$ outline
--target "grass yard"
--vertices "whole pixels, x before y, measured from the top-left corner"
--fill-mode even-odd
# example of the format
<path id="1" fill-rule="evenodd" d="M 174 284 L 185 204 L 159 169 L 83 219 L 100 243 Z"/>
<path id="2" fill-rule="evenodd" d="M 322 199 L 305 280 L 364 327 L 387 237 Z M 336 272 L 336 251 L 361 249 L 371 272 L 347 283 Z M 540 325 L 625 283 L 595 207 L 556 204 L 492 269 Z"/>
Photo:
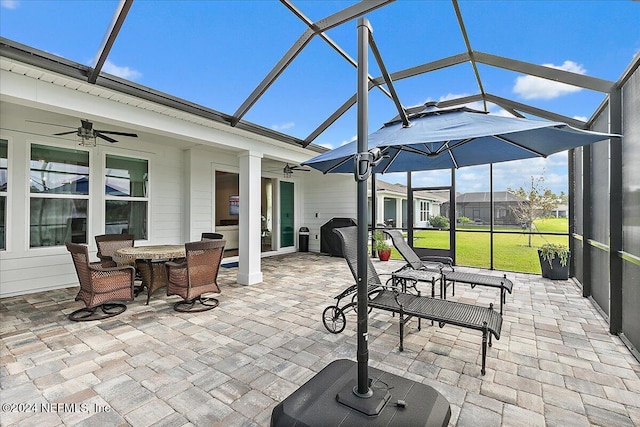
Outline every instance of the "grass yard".
<path id="1" fill-rule="evenodd" d="M 543 235 L 535 234 L 531 236 L 531 247 L 529 247 L 529 236 L 518 229 L 510 229 L 509 233 L 494 234 L 494 269 L 541 274 L 537 252 L 537 248 L 546 243 L 559 243 L 568 245 L 568 236 Z M 470 266 L 486 268 L 490 268 L 490 237 L 488 225 L 479 227 L 470 227 L 466 229 L 481 230 L 488 232 L 471 232 L 457 231 L 456 236 L 456 256 L 458 265 Z M 447 249 L 449 245 L 449 231 L 421 230 L 415 232 L 414 246 Z M 534 222 L 535 230 L 541 233 L 549 232 L 568 233 L 568 220 L 564 218 L 552 218 Z M 400 259 L 401 257 L 394 248 L 392 257 Z"/>

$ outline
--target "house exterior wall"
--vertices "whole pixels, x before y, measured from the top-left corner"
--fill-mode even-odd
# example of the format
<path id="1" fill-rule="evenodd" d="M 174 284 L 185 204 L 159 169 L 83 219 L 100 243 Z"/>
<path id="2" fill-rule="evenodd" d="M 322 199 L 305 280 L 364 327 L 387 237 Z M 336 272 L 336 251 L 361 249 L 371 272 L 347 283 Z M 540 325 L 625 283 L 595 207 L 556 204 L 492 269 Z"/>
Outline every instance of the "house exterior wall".
<path id="1" fill-rule="evenodd" d="M 1 137 L 9 141 L 9 177 L 7 235 L 7 250 L 0 252 L 0 297 L 76 285 L 77 277 L 66 248 L 61 246 L 29 248 L 29 202 L 30 196 L 27 170 L 29 164 L 31 144 L 41 144 L 64 148 L 79 149 L 75 142 L 5 130 L 14 124 L 16 129 L 20 125 L 11 118 L 3 117 Z M 105 156 L 111 154 L 148 159 L 150 176 L 149 188 L 148 241 L 157 244 L 183 242 L 182 218 L 184 214 L 183 203 L 182 176 L 184 168 L 181 151 L 169 146 L 153 145 L 143 141 L 130 142 L 121 141 L 118 146 L 98 146 L 89 152 L 90 172 L 90 193 L 87 232 L 90 240 L 96 235 L 104 234 L 104 183 L 102 174 Z M 89 241 L 90 255 L 95 256 L 95 242 Z"/>
<path id="2" fill-rule="evenodd" d="M 8 168 L 6 250 L 0 250 L 0 297 L 15 295 L 77 285 L 77 278 L 69 255 L 64 245 L 29 248 L 30 198 L 29 183 L 30 143 L 89 151 L 89 187 L 87 225 L 87 242 L 91 256 L 97 261 L 94 236 L 105 232 L 105 158 L 107 154 L 148 160 L 148 240 L 137 240 L 135 245 L 154 244 L 177 244 L 200 239 L 201 232 L 214 230 L 214 174 L 216 170 L 239 173 L 240 156 L 251 151 L 262 161 L 299 163 L 316 155 L 314 151 L 251 133 L 144 101 L 140 102 L 112 91 L 0 57 L 0 100 L 2 107 L 0 122 L 0 138 L 8 141 Z M 297 173 L 290 179 L 295 185 L 296 246 L 298 226 L 312 227 L 317 235 L 320 225 L 333 216 L 355 217 L 355 186 L 351 176 L 324 176 L 315 172 L 309 172 L 314 178 L 305 177 L 306 173 Z M 74 123 L 83 118 L 139 133 L 139 138 L 118 137 L 115 145 L 100 140 L 98 147 L 88 148 L 79 147 L 73 136 L 52 137 L 60 128 L 27 122 L 27 118 L 55 124 L 61 118 Z M 262 168 L 261 176 L 278 180 L 283 179 L 281 173 L 269 172 Z M 263 254 L 252 252 L 252 273 Z M 261 240 L 260 232 L 247 240 L 260 248 Z M 312 235 L 310 248 L 319 252 L 319 240 Z M 297 250 L 295 246 L 275 251 L 279 253 Z M 277 205 L 277 190 L 273 202 Z"/>
<path id="3" fill-rule="evenodd" d="M 328 174 L 324 175 L 315 171 L 306 173 L 300 182 L 301 186 L 300 197 L 302 209 L 300 220 L 296 228 L 296 240 L 298 236 L 298 229 L 303 226 L 310 229 L 309 250 L 313 252 L 320 252 L 320 227 L 334 217 L 345 218 L 356 218 L 357 214 L 356 195 L 357 187 L 352 175 L 346 174 Z"/>

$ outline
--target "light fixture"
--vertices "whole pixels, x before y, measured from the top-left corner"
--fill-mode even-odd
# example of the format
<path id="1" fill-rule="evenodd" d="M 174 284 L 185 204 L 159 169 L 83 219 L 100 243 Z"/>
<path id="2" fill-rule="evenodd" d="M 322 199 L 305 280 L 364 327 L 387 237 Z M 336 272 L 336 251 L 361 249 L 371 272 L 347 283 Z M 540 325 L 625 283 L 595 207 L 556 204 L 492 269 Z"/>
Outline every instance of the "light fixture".
<path id="1" fill-rule="evenodd" d="M 284 177 L 287 178 L 291 178 L 293 171 L 291 167 L 287 164 L 286 164 L 283 170 Z"/>
<path id="2" fill-rule="evenodd" d="M 97 144 L 96 139 L 96 135 L 92 131 L 92 129 L 86 129 L 82 127 L 78 129 L 77 136 L 77 140 L 80 146 L 89 147 L 96 147 Z"/>

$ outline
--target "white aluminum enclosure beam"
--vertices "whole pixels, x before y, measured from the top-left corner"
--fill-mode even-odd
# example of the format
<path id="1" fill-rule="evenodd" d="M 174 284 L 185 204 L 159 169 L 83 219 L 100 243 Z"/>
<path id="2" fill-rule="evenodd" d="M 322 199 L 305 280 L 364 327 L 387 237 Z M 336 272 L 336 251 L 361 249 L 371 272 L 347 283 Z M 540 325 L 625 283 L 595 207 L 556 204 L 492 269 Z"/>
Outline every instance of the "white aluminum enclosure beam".
<path id="1" fill-rule="evenodd" d="M 278 62 L 238 109 L 234 114 L 231 122 L 231 126 L 235 126 L 255 103 L 283 72 L 286 68 L 310 41 L 313 36 L 328 30 L 370 12 L 395 0 L 369 0 L 362 1 L 314 23 L 313 28 L 307 29 Z"/>
<path id="2" fill-rule="evenodd" d="M 133 0 L 121 0 L 114 14 L 110 27 L 107 31 L 101 46 L 96 55 L 94 63 L 88 77 L 88 82 L 92 84 L 96 83 L 98 77 L 114 43 L 128 13 L 133 3 Z"/>

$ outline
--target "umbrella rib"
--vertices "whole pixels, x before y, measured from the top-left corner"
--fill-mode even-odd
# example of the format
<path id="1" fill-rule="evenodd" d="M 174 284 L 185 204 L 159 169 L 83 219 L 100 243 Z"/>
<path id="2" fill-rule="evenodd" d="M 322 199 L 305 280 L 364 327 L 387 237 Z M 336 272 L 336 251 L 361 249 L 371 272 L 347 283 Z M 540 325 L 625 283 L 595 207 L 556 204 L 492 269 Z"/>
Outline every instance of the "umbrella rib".
<path id="1" fill-rule="evenodd" d="M 467 138 L 451 145 L 449 145 L 449 141 L 444 142 L 440 148 L 435 152 L 439 154 L 446 149 L 447 151 L 451 151 L 453 149 L 463 145 L 475 139 L 476 138 Z"/>
<path id="2" fill-rule="evenodd" d="M 391 166 L 392 164 L 399 155 L 401 150 L 397 149 L 395 153 L 390 159 L 386 166 L 383 170 L 382 173 L 386 173 Z"/>
<path id="3" fill-rule="evenodd" d="M 456 160 L 451 151 L 452 150 L 448 150 L 448 154 L 449 154 L 454 165 L 454 168 L 457 169 L 459 168 L 459 166 Z"/>
<path id="4" fill-rule="evenodd" d="M 347 157 L 322 173 L 325 174 L 326 174 L 331 172 L 337 168 L 341 166 L 348 161 L 353 159 L 353 157 Z"/>
<path id="5" fill-rule="evenodd" d="M 402 145 L 397 146 L 398 151 L 405 151 L 423 155 L 427 156 L 425 155 L 431 154 L 431 152 L 428 147 L 424 146 L 426 147 L 428 151 L 427 152 L 417 149 L 417 148 L 406 145 Z"/>
<path id="6" fill-rule="evenodd" d="M 524 150 L 541 157 L 546 158 L 547 158 L 547 155 L 545 154 L 530 148 L 517 143 L 499 135 L 495 135 L 494 137 L 506 143 L 507 143 Z"/>

